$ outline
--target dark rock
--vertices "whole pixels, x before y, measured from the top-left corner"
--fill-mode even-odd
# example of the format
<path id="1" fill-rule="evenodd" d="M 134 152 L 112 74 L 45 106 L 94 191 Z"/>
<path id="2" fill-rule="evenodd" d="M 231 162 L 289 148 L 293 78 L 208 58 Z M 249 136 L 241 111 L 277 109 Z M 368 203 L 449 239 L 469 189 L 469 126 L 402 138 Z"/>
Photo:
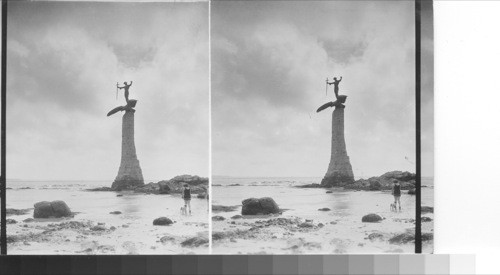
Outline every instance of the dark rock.
<path id="1" fill-rule="evenodd" d="M 15 224 L 18 222 L 16 220 L 12 219 L 6 219 L 6 223 L 9 224 Z"/>
<path id="2" fill-rule="evenodd" d="M 167 235 L 162 237 L 161 236 L 160 241 L 161 243 L 174 242 L 176 240 L 175 237 L 174 237 L 170 235 Z"/>
<path id="3" fill-rule="evenodd" d="M 398 245 L 405 244 L 410 242 L 414 242 L 415 238 L 415 237 L 413 234 L 409 233 L 403 233 L 392 237 L 392 238 L 389 239 L 389 243 L 394 244 L 400 244 Z"/>
<path id="4" fill-rule="evenodd" d="M 268 197 L 262 198 L 250 198 L 242 201 L 243 208 L 242 206 L 242 215 L 263 215 L 280 213 L 280 209 L 276 203 L 272 198 Z"/>
<path id="5" fill-rule="evenodd" d="M 320 184 L 316 183 L 311 183 L 313 184 L 309 184 L 296 186 L 296 188 L 323 188 Z"/>
<path id="6" fill-rule="evenodd" d="M 171 219 L 165 217 L 162 217 L 158 218 L 153 221 L 153 225 L 157 225 L 161 226 L 170 225 L 173 223 Z"/>
<path id="7" fill-rule="evenodd" d="M 382 220 L 382 217 L 376 214 L 372 214 L 374 213 L 370 214 L 369 214 L 362 217 L 362 222 L 371 223 L 373 223 L 378 222 Z"/>
<path id="8" fill-rule="evenodd" d="M 344 188 L 348 189 L 359 190 L 368 190 L 372 191 L 385 190 L 392 190 L 394 179 L 400 182 L 402 190 L 409 190 L 415 188 L 416 174 L 408 172 L 396 171 L 391 171 L 393 172 L 388 172 L 378 177 L 372 177 L 368 179 L 361 179 L 353 182 L 344 186 Z"/>
<path id="9" fill-rule="evenodd" d="M 230 218 L 232 219 L 241 219 L 244 217 L 240 215 L 235 215 Z"/>
<path id="10" fill-rule="evenodd" d="M 113 211 L 108 214 L 122 214 L 122 212 L 120 211 Z"/>
<path id="11" fill-rule="evenodd" d="M 182 176 L 177 176 L 167 181 L 161 181 L 157 183 L 159 193 L 164 194 L 181 193 L 183 189 L 185 184 L 190 185 L 191 193 L 194 194 L 206 193 L 208 189 L 208 178 L 203 178 L 198 176 L 184 175 L 180 175 Z"/>
<path id="12" fill-rule="evenodd" d="M 368 235 L 368 239 L 371 241 L 380 240 L 384 240 L 385 236 L 383 234 L 379 233 L 372 233 Z"/>
<path id="13" fill-rule="evenodd" d="M 318 211 L 331 211 L 331 209 L 327 208 L 322 208 L 318 209 Z"/>
<path id="14" fill-rule="evenodd" d="M 422 241 L 424 242 L 428 241 L 432 241 L 433 239 L 433 233 L 422 233 Z"/>
<path id="15" fill-rule="evenodd" d="M 300 224 L 299 223 L 298 227 L 303 228 L 313 228 L 314 226 L 313 224 L 308 222 L 305 222 Z"/>
<path id="16" fill-rule="evenodd" d="M 332 193 L 334 192 L 330 190 L 325 192 L 328 194 L 328 193 Z"/>
<path id="17" fill-rule="evenodd" d="M 29 213 L 30 211 L 30 209 L 17 209 L 7 208 L 6 210 L 6 214 L 7 216 L 14 215 L 24 215 Z"/>
<path id="18" fill-rule="evenodd" d="M 92 227 L 89 229 L 92 231 L 104 231 L 107 229 L 102 225 L 97 225 Z"/>
<path id="19" fill-rule="evenodd" d="M 123 194 L 117 194 L 116 197 L 123 197 Z"/>
<path id="20" fill-rule="evenodd" d="M 411 195 L 415 195 L 416 194 L 416 190 L 417 189 L 413 188 L 409 190 L 408 189 L 408 194 Z"/>
<path id="21" fill-rule="evenodd" d="M 96 187 L 98 188 L 84 189 L 87 191 L 99 192 L 100 191 L 115 191 L 112 188 L 108 187 Z"/>
<path id="22" fill-rule="evenodd" d="M 225 218 L 221 216 L 213 216 L 212 219 L 212 221 L 221 221 L 225 220 Z"/>
<path id="23" fill-rule="evenodd" d="M 200 199 L 205 199 L 207 195 L 206 193 L 199 193 L 196 197 Z"/>
<path id="24" fill-rule="evenodd" d="M 32 222 L 36 221 L 32 218 L 28 218 L 22 221 L 26 223 Z"/>
<path id="25" fill-rule="evenodd" d="M 235 211 L 241 206 L 230 206 L 216 205 L 212 205 L 212 212 L 230 212 Z"/>
<path id="26" fill-rule="evenodd" d="M 422 214 L 429 213 L 433 213 L 434 208 L 432 207 L 426 206 L 422 206 L 421 208 L 421 212 Z"/>
<path id="27" fill-rule="evenodd" d="M 74 216 L 70 209 L 64 201 L 51 201 L 53 202 L 41 201 L 43 202 L 39 202 L 34 205 L 35 208 L 34 213 L 34 218 L 50 218 L 70 217 Z"/>
<path id="28" fill-rule="evenodd" d="M 203 245 L 207 245 L 209 242 L 208 238 L 203 236 L 195 236 L 197 237 L 193 237 L 186 240 L 181 243 L 181 246 L 186 247 L 198 247 Z"/>
<path id="29" fill-rule="evenodd" d="M 421 217 L 421 222 L 431 222 L 432 220 L 432 218 L 428 217 Z"/>

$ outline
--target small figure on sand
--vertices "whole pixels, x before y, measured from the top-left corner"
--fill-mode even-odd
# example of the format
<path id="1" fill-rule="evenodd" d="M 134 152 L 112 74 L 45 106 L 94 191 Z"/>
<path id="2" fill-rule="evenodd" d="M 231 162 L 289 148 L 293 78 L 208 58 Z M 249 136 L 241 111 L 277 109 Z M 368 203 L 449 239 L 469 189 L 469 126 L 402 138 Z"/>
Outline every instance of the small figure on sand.
<path id="1" fill-rule="evenodd" d="M 400 184 L 398 180 L 394 180 L 393 182 L 394 184 L 392 192 L 392 194 L 394 197 L 394 202 L 392 206 L 391 204 L 391 211 L 393 208 L 395 212 L 399 203 L 399 211 L 401 211 L 401 204 L 400 200 L 401 194 L 401 188 Z"/>
<path id="2" fill-rule="evenodd" d="M 183 194 L 184 204 L 184 210 L 187 215 L 187 210 L 189 206 L 189 214 L 191 214 L 191 207 L 190 203 L 191 199 L 191 191 L 188 184 L 185 184 L 184 187 L 182 194 Z"/>
<path id="3" fill-rule="evenodd" d="M 130 81 L 130 84 L 127 84 L 127 82 L 124 82 L 124 86 L 123 87 L 119 87 L 118 82 L 117 84 L 117 88 L 119 89 L 123 89 L 125 90 L 124 93 L 127 104 L 129 101 L 129 89 L 132 84 L 132 81 Z"/>
<path id="4" fill-rule="evenodd" d="M 333 78 L 333 82 L 328 82 L 327 80 L 327 84 L 330 85 L 332 85 L 333 83 L 334 87 L 334 91 L 336 98 L 338 98 L 339 88 L 339 83 L 341 82 L 342 78 L 342 77 L 341 75 L 339 80 L 338 81 L 336 77 Z"/>

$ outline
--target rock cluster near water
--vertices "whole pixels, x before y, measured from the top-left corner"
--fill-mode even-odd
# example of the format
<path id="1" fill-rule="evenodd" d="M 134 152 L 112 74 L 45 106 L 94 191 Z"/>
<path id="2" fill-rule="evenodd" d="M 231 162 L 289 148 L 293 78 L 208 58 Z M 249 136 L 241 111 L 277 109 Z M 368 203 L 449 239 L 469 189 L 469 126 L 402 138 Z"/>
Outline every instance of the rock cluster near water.
<path id="1" fill-rule="evenodd" d="M 34 205 L 34 218 L 53 218 L 70 217 L 74 216 L 67 204 L 63 201 L 58 201 L 54 201 L 50 202 L 46 201 L 39 202 Z"/>
<path id="2" fill-rule="evenodd" d="M 272 198 L 268 197 L 262 198 L 252 198 L 246 199 L 242 201 L 242 215 L 260 215 L 275 214 L 280 213 L 280 209 L 276 202 Z"/>
<path id="3" fill-rule="evenodd" d="M 156 194 L 177 194 L 181 193 L 183 189 L 185 184 L 189 185 L 192 194 L 198 194 L 204 196 L 196 196 L 200 198 L 205 198 L 208 188 L 208 178 L 205 178 L 194 175 L 180 175 L 182 176 L 177 176 L 169 180 L 160 181 L 155 183 L 151 182 L 142 186 L 130 186 L 129 190 L 137 193 Z M 115 191 L 114 189 L 107 187 L 98 187 L 100 188 L 87 189 L 87 191 Z"/>
<path id="4" fill-rule="evenodd" d="M 396 171 L 391 171 L 393 172 L 388 172 L 378 177 L 372 177 L 368 179 L 361 179 L 356 181 L 351 184 L 348 184 L 344 186 L 345 189 L 366 190 L 370 191 L 391 190 L 394 184 L 394 180 L 397 180 L 400 184 L 402 190 L 409 190 L 415 188 L 416 174 L 408 172 Z"/>

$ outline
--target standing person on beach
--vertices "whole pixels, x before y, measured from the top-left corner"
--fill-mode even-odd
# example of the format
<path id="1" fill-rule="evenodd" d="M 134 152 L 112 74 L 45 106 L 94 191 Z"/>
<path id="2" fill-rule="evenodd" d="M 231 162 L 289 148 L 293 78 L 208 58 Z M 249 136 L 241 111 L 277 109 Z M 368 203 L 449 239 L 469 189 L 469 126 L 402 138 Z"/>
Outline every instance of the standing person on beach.
<path id="1" fill-rule="evenodd" d="M 188 184 L 185 184 L 184 187 L 182 194 L 183 194 L 183 198 L 185 203 L 185 208 L 187 212 L 188 205 L 189 207 L 189 214 L 191 214 L 191 207 L 190 203 L 191 199 L 191 191 Z"/>
<path id="2" fill-rule="evenodd" d="M 393 187 L 392 194 L 394 197 L 394 205 L 397 206 L 399 202 L 399 211 L 401 211 L 401 204 L 400 200 L 401 194 L 401 188 L 400 184 L 398 180 L 393 180 L 394 185 Z"/>

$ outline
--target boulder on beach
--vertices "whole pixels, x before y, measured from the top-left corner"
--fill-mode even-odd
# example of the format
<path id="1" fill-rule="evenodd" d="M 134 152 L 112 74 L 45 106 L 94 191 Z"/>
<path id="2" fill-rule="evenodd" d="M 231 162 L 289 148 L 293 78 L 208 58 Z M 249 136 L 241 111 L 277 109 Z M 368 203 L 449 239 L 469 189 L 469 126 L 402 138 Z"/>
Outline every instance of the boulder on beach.
<path id="1" fill-rule="evenodd" d="M 221 216 L 213 216 L 212 219 L 212 221 L 221 221 L 225 220 L 225 218 Z"/>
<path id="2" fill-rule="evenodd" d="M 422 214 L 427 213 L 433 213 L 433 209 L 435 208 L 427 206 L 422 206 L 421 208 L 421 212 Z"/>
<path id="3" fill-rule="evenodd" d="M 280 213 L 280 210 L 276 202 L 272 198 L 268 197 L 262 198 L 252 198 L 246 199 L 242 201 L 242 215 L 263 215 Z"/>
<path id="4" fill-rule="evenodd" d="M 244 217 L 240 215 L 235 215 L 230 218 L 232 219 L 241 219 Z"/>
<path id="5" fill-rule="evenodd" d="M 369 223 L 375 223 L 380 221 L 384 219 L 380 216 L 372 213 L 373 214 L 369 214 L 362 217 L 362 222 Z"/>
<path id="6" fill-rule="evenodd" d="M 186 247 L 198 247 L 204 245 L 208 245 L 209 241 L 207 237 L 201 236 L 197 236 L 184 240 L 185 241 L 181 242 L 181 246 Z"/>
<path id="7" fill-rule="evenodd" d="M 216 205 L 212 205 L 212 212 L 230 212 L 235 211 L 241 206 L 235 205 L 237 206 L 230 206 Z"/>
<path id="8" fill-rule="evenodd" d="M 173 223 L 171 219 L 165 217 L 162 217 L 158 218 L 153 221 L 153 225 L 163 226 L 167 225 L 171 225 Z"/>
<path id="9" fill-rule="evenodd" d="M 329 211 L 332 209 L 326 208 L 322 208 L 318 209 L 318 211 Z"/>
<path id="10" fill-rule="evenodd" d="M 408 172 L 396 171 L 391 171 L 393 172 L 388 172 L 378 177 L 372 177 L 368 179 L 361 179 L 349 184 L 344 186 L 345 189 L 362 190 L 376 191 L 383 190 L 391 190 L 393 186 L 394 181 L 396 180 L 400 182 L 402 190 L 409 190 L 415 188 L 416 174 Z"/>
<path id="11" fill-rule="evenodd" d="M 196 197 L 200 199 L 205 199 L 207 195 L 207 193 L 203 192 L 205 193 L 201 193 L 197 194 L 197 196 Z"/>
<path id="12" fill-rule="evenodd" d="M 398 234 L 389 239 L 389 243 L 393 244 L 397 244 L 399 245 L 404 244 L 415 241 L 415 237 L 413 234 L 409 233 L 400 233 L 402 234 Z"/>
<path id="13" fill-rule="evenodd" d="M 12 219 L 6 219 L 6 223 L 9 224 L 15 224 L 18 222 L 16 220 Z"/>
<path id="14" fill-rule="evenodd" d="M 113 211 L 108 214 L 116 214 L 114 215 L 118 214 L 122 214 L 122 212 L 120 211 Z"/>
<path id="15" fill-rule="evenodd" d="M 410 195 L 415 195 L 416 194 L 416 190 L 417 189 L 413 188 L 409 190 L 408 193 Z"/>
<path id="16" fill-rule="evenodd" d="M 19 209 L 7 208 L 6 210 L 6 214 L 7 216 L 14 215 L 24 215 L 29 213 L 30 211 L 30 209 Z"/>
<path id="17" fill-rule="evenodd" d="M 39 202 L 34 205 L 35 210 L 34 211 L 34 218 L 53 218 L 70 217 L 74 216 L 67 204 L 63 201 L 57 200 L 59 201 L 54 201 L 50 202 L 46 201 Z"/>

